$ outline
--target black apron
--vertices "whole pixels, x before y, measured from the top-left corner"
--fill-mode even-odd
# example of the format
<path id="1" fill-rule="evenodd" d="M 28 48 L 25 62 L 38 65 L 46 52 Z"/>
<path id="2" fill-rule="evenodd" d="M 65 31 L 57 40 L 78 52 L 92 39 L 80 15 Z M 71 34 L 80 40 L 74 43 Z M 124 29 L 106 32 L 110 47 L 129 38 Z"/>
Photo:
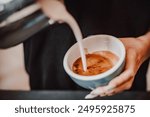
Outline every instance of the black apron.
<path id="1" fill-rule="evenodd" d="M 65 1 L 68 11 L 75 17 L 81 28 L 84 38 L 90 35 L 99 34 L 107 34 L 112 35 L 118 37 L 137 37 L 142 35 L 146 33 L 150 26 L 150 0 L 67 0 Z M 71 30 L 67 24 L 56 24 L 43 30 L 39 33 L 35 35 L 28 40 L 24 42 L 25 60 L 26 69 L 30 76 L 30 81 L 31 89 L 38 90 L 50 90 L 48 89 L 55 90 L 80 90 L 84 89 L 74 83 L 65 72 L 63 68 L 63 58 L 66 52 L 76 41 L 73 34 Z M 146 73 L 148 65 L 148 60 L 143 63 L 143 64 L 140 68 L 137 74 L 132 87 L 131 90 L 146 90 Z"/>

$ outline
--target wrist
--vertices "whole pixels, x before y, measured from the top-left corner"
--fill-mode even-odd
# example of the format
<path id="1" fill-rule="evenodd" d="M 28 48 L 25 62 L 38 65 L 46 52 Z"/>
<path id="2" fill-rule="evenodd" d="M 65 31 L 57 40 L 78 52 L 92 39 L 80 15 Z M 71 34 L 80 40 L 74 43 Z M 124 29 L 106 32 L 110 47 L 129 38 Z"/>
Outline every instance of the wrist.
<path id="1" fill-rule="evenodd" d="M 144 42 L 145 40 L 146 45 L 147 43 L 148 49 L 149 51 L 150 49 L 150 31 L 146 33 L 143 37 L 144 37 L 143 40 Z"/>
<path id="2" fill-rule="evenodd" d="M 143 49 L 144 48 L 146 53 L 145 60 L 150 57 L 150 31 L 144 35 L 139 37 L 139 39 L 143 45 Z"/>

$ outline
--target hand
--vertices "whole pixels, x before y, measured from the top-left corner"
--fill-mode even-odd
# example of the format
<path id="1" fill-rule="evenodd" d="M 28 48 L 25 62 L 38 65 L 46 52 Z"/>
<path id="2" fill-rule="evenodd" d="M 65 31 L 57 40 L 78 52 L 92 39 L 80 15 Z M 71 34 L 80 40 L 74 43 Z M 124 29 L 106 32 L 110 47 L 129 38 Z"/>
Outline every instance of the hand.
<path id="1" fill-rule="evenodd" d="M 39 4 L 41 7 L 41 8 L 45 15 L 55 21 L 62 22 L 63 22 L 63 20 L 66 16 L 68 13 L 66 9 L 64 4 L 64 0 L 37 0 Z"/>
<path id="2" fill-rule="evenodd" d="M 122 91 L 130 89 L 132 85 L 136 74 L 139 68 L 144 61 L 150 56 L 150 51 L 149 53 L 150 47 L 150 34 L 146 34 L 146 35 L 136 38 L 121 38 L 121 40 L 123 43 L 126 49 L 126 64 L 123 72 L 118 76 L 112 80 L 110 82 L 107 86 L 99 87 L 91 92 L 90 94 L 85 97 L 86 98 L 93 98 L 99 96 L 110 96 L 115 94 L 118 93 L 122 92 Z"/>

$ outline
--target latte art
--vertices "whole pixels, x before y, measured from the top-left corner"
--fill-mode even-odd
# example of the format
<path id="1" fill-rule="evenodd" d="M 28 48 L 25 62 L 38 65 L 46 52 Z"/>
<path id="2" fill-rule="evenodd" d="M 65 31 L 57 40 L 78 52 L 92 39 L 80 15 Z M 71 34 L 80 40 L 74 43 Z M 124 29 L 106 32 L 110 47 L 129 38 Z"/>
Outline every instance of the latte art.
<path id="1" fill-rule="evenodd" d="M 95 52 L 91 54 L 86 54 L 87 65 L 87 69 L 85 72 L 83 69 L 81 58 L 78 58 L 74 63 L 72 67 L 73 72 L 80 75 L 88 76 L 100 74 L 105 72 L 111 69 L 117 62 L 119 58 L 113 53 L 109 51 L 99 51 Z"/>

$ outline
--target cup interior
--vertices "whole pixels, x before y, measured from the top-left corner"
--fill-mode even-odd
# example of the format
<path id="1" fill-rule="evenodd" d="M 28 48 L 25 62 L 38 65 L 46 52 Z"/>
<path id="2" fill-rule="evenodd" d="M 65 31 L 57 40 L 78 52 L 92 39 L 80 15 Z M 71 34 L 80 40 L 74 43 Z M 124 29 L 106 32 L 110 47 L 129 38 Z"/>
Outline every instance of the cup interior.
<path id="1" fill-rule="evenodd" d="M 80 53 L 78 45 L 78 43 L 77 43 L 70 48 L 67 52 L 64 58 L 64 67 L 67 73 L 73 77 L 76 78 L 81 79 L 81 77 L 86 77 L 87 81 L 89 78 L 87 77 L 93 77 L 92 80 L 95 76 L 95 80 L 96 78 L 100 78 L 112 73 L 114 71 L 122 64 L 125 58 L 125 50 L 124 46 L 120 40 L 115 37 L 107 35 L 94 35 L 96 36 L 91 36 L 84 39 L 83 40 L 83 45 L 88 51 L 88 53 L 92 53 L 96 51 L 110 51 L 115 54 L 119 57 L 119 59 L 115 66 L 109 70 L 101 74 L 96 75 L 92 76 L 83 76 L 76 74 L 72 71 L 72 66 L 75 61 L 80 57 Z"/>

